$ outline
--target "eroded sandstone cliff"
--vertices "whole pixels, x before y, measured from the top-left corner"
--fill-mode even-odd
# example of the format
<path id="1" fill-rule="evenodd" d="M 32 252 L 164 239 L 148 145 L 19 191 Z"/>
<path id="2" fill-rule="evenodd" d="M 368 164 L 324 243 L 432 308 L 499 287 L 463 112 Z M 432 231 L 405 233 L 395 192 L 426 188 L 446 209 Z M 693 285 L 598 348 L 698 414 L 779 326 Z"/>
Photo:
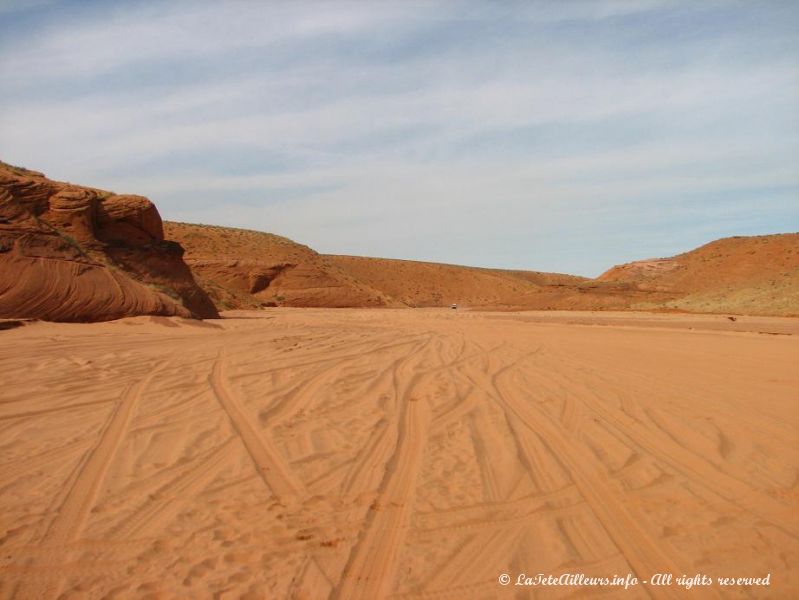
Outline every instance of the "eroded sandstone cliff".
<path id="1" fill-rule="evenodd" d="M 142 196 L 124 195 L 50 180 L 40 173 L 0 163 L 0 318 L 37 318 L 56 321 L 100 321 L 135 315 L 165 315 L 201 318 L 218 317 L 218 312 L 206 294 L 195 282 L 182 257 L 183 249 L 179 243 L 165 240 L 161 218 L 154 204 Z"/>

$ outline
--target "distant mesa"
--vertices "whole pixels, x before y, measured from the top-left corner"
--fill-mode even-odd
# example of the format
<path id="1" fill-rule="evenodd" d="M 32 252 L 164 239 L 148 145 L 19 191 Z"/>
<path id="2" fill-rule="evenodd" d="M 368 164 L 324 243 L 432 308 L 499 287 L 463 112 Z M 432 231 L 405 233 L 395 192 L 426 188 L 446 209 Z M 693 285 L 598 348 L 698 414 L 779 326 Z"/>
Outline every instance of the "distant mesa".
<path id="1" fill-rule="evenodd" d="M 164 240 L 161 218 L 155 206 L 145 197 L 125 195 L 50 180 L 40 173 L 0 163 L 0 318 L 36 318 L 57 321 L 100 321 L 135 315 L 157 315 L 205 318 L 218 316 L 217 310 L 204 291 L 196 284 L 190 271 L 182 259 L 183 250 L 178 243 Z"/>
<path id="2" fill-rule="evenodd" d="M 136 315 L 173 315 L 198 318 L 218 317 L 217 310 L 271 307 L 372 307 L 376 308 L 441 307 L 492 310 L 642 310 L 799 316 L 799 233 L 721 239 L 675 257 L 650 259 L 614 266 L 596 279 L 546 272 L 480 268 L 415 261 L 320 254 L 306 246 L 274 234 L 219 226 L 164 222 L 152 202 L 142 196 L 124 195 L 49 180 L 43 174 L 0 163 L 0 319 L 36 318 L 60 321 L 98 321 Z M 544 262 L 544 258 L 530 257 L 530 262 Z"/>

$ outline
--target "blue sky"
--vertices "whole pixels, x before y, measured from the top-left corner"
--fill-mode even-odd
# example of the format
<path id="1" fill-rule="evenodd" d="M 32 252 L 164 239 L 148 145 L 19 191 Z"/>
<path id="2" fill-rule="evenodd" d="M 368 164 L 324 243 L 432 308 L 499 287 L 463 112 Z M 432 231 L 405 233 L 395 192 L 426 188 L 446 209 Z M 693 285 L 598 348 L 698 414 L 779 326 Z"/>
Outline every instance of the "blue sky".
<path id="1" fill-rule="evenodd" d="M 58 179 L 151 197 L 167 219 L 247 227 L 286 235 L 319 251 L 596 275 L 615 263 L 682 252 L 718 237 L 799 230 L 799 3 L 792 1 L 582 0 L 526 2 L 100 2 L 13 0 L 0 3 L 0 158 Z"/>

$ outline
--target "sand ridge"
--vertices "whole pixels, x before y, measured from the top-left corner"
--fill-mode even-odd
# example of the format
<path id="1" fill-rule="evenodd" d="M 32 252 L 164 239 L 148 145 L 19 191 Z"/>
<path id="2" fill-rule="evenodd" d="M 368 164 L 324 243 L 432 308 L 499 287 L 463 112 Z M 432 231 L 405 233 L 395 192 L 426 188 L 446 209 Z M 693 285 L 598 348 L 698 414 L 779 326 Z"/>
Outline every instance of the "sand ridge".
<path id="1" fill-rule="evenodd" d="M 160 597 L 431 598 L 542 597 L 533 589 L 500 587 L 499 574 L 654 575 L 771 576 L 770 588 L 706 588 L 690 597 L 791 597 L 799 593 L 799 515 L 796 389 L 799 327 L 794 319 L 627 313 L 486 313 L 443 310 L 269 309 L 228 312 L 224 320 L 206 323 L 171 317 L 139 317 L 92 325 L 35 323 L 0 331 L 0 353 L 5 373 L 0 415 L 3 455 L 0 467 L 0 594 L 4 597 Z M 619 598 L 681 597 L 680 589 L 638 586 Z M 575 588 L 548 588 L 544 598 L 569 597 Z M 612 597 L 607 590 L 585 588 L 583 595 Z"/>

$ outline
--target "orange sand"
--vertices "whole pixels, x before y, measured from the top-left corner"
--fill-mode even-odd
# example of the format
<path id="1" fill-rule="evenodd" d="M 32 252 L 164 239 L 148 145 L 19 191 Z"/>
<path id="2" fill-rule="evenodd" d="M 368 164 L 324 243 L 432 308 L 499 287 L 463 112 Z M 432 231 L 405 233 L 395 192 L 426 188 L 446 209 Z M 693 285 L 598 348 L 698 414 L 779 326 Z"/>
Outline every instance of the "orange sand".
<path id="1" fill-rule="evenodd" d="M 621 313 L 481 313 L 444 310 L 270 309 L 228 314 L 224 321 L 204 322 L 162 317 L 140 317 L 92 325 L 37 323 L 0 331 L 0 359 L 3 369 L 0 409 L 0 596 L 23 598 L 385 598 L 616 598 L 799 598 L 799 515 L 797 425 L 799 321 L 792 319 Z M 771 587 L 709 587 L 683 594 L 678 587 L 639 586 L 623 591 L 597 588 L 500 586 L 498 575 L 581 573 L 591 576 L 636 575 L 644 580 L 661 573 L 738 577 L 771 575 Z"/>

